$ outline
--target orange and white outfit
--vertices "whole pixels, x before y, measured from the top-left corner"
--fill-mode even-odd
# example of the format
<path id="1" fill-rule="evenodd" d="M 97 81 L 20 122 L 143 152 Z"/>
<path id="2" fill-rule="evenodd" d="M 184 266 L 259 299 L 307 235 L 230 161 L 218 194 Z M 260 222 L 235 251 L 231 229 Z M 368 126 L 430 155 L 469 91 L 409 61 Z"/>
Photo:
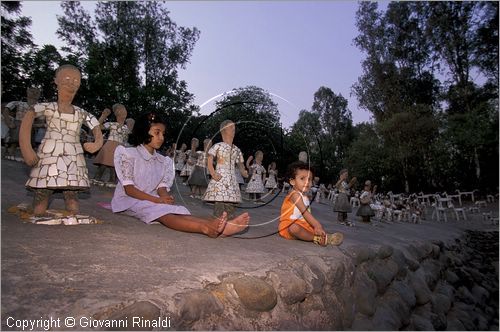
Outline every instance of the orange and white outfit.
<path id="1" fill-rule="evenodd" d="M 280 222 L 278 227 L 280 236 L 281 236 L 287 239 L 295 239 L 295 237 L 289 233 L 288 228 L 294 223 L 302 227 L 314 235 L 314 230 L 312 226 L 307 222 L 291 197 L 294 192 L 298 193 L 301 196 L 305 206 L 306 206 L 308 211 L 311 212 L 310 203 L 309 199 L 304 195 L 298 191 L 292 190 L 285 198 L 281 207 Z"/>

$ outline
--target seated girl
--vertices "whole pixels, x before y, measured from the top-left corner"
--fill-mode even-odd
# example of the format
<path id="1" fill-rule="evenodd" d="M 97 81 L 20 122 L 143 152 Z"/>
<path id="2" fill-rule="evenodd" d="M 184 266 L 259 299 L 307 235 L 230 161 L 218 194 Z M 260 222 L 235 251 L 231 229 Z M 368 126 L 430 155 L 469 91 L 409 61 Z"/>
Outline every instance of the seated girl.
<path id="1" fill-rule="evenodd" d="M 172 158 L 162 156 L 157 150 L 163 145 L 166 125 L 160 115 L 155 113 L 145 113 L 136 122 L 129 140 L 131 147 L 118 146 L 115 152 L 114 163 L 118 179 L 118 184 L 115 190 L 111 204 L 113 212 L 122 212 L 135 217 L 147 224 L 157 221 L 169 228 L 180 231 L 205 234 L 210 237 L 229 236 L 240 232 L 246 229 L 250 218 L 248 213 L 244 213 L 231 220 L 227 220 L 227 213 L 218 218 L 203 218 L 192 216 L 184 206 L 174 204 L 174 197 L 168 193 L 175 176 Z"/>

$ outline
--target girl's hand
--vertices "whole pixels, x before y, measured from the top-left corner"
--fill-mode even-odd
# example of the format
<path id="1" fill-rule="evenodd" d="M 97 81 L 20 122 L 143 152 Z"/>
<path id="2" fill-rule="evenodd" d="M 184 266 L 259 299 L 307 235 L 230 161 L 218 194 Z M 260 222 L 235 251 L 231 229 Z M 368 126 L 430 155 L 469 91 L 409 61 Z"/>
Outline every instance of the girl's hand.
<path id="1" fill-rule="evenodd" d="M 219 173 L 215 173 L 212 177 L 214 180 L 218 182 L 222 177 Z"/>
<path id="2" fill-rule="evenodd" d="M 247 178 L 248 178 L 249 175 L 247 170 L 243 170 L 245 171 L 241 173 L 242 175 L 242 177 Z"/>
<path id="3" fill-rule="evenodd" d="M 168 196 L 161 196 L 157 198 L 157 203 L 162 204 L 173 204 L 175 201 L 174 197 L 170 195 L 166 195 Z"/>

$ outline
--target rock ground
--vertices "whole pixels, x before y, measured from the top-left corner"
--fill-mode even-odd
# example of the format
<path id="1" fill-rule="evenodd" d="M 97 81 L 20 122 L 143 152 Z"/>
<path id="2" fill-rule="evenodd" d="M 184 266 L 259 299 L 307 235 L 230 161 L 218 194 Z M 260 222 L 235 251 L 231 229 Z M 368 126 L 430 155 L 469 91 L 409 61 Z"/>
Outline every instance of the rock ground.
<path id="1" fill-rule="evenodd" d="M 353 260 L 357 264 L 390 256 L 393 248 L 406 248 L 412 243 L 453 240 L 461 236 L 465 230 L 498 231 L 498 226 L 483 220 L 481 214 L 468 213 L 469 221 L 456 221 L 449 214 L 448 223 L 431 221 L 430 216 L 419 225 L 400 222 L 370 225 L 358 222 L 354 212 L 348 215 L 350 220 L 356 221 L 356 228 L 336 224 L 331 204 L 313 203 L 313 212 L 329 232 L 341 231 L 346 235 L 341 247 L 320 247 L 311 243 L 285 240 L 275 234 L 283 193 L 267 205 L 258 205 L 245 201 L 241 210 L 251 213 L 251 226 L 247 232 L 236 237 L 211 239 L 202 235 L 177 232 L 157 224 L 147 225 L 128 216 L 113 213 L 97 204 L 110 202 L 113 189 L 92 186 L 91 191 L 80 195 L 81 213 L 100 218 L 104 222 L 98 225 L 58 226 L 35 225 L 21 221 L 18 216 L 8 213 L 7 208 L 22 203 L 30 203 L 33 195 L 23 187 L 30 169 L 20 162 L 2 160 L 1 240 L 2 258 L 2 329 L 8 329 L 5 319 L 37 319 L 41 317 L 92 317 L 96 319 L 131 316 L 126 312 L 155 317 L 161 312 L 172 313 L 171 328 L 208 329 L 209 325 L 196 326 L 196 321 L 225 310 L 243 310 L 251 317 L 254 313 L 287 303 L 300 303 L 300 310 L 318 313 L 318 323 L 323 319 L 316 303 L 326 300 L 319 295 L 305 297 L 321 290 L 324 284 L 336 276 L 322 275 L 324 260 L 333 264 Z M 396 256 L 392 255 L 392 268 L 387 270 L 370 270 L 370 275 L 357 274 L 354 283 L 367 288 L 353 295 L 370 298 L 377 293 L 390 294 L 389 282 L 401 271 Z M 371 326 L 384 329 L 402 322 L 384 319 L 376 326 L 378 317 L 387 317 L 390 308 L 374 308 L 367 304 L 352 317 L 347 317 L 343 326 L 354 321 L 353 330 Z M 188 197 L 188 188 L 176 181 L 173 189 L 177 202 L 186 206 L 195 215 L 210 215 L 213 207 Z M 444 302 L 438 298 L 433 299 L 425 285 L 429 283 L 425 275 L 415 274 L 410 280 L 422 290 L 398 301 L 429 305 Z M 273 327 L 273 317 L 268 323 L 260 317 L 262 326 L 232 322 L 218 323 L 212 328 L 251 328 L 257 326 Z M 414 327 L 428 328 L 430 319 L 413 312 L 407 323 Z M 432 254 L 433 247 L 413 246 L 413 257 Z M 254 278 L 274 277 L 281 286 L 274 288 Z M 62 196 L 56 194 L 49 208 L 60 209 L 64 207 Z M 488 204 L 488 210 L 498 217 L 498 202 Z M 287 274 L 278 268 L 293 269 L 289 284 L 283 281 Z M 339 295 L 334 302 L 349 303 L 349 294 Z M 418 270 L 419 262 L 405 261 L 410 270 Z M 299 325 L 280 325 L 284 329 L 301 329 Z M 461 328 L 461 321 L 456 319 L 449 327 Z M 373 251 L 366 249 L 380 247 L 377 258 Z M 335 271 L 344 275 L 348 279 L 350 271 Z M 463 311 L 455 308 L 453 314 L 460 315 Z M 476 287 L 475 292 L 480 296 L 483 290 Z M 448 278 L 454 278 L 452 271 L 447 271 Z M 92 175 L 94 166 L 87 160 Z M 368 321 L 364 315 L 374 315 Z M 468 296 L 464 289 L 462 297 Z M 328 327 L 314 326 L 319 329 Z"/>

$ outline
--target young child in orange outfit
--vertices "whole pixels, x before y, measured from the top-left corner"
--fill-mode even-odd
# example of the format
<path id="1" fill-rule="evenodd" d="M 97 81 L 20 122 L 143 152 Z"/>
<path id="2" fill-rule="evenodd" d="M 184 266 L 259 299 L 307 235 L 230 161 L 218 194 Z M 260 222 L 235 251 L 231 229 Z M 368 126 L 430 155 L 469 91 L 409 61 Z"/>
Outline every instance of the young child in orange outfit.
<path id="1" fill-rule="evenodd" d="M 326 234 L 320 222 L 311 214 L 310 203 L 305 193 L 310 190 L 312 184 L 313 174 L 307 163 L 298 161 L 289 165 L 287 174 L 285 178 L 293 188 L 285 198 L 281 208 L 279 228 L 279 235 L 287 239 L 294 239 L 313 242 L 322 246 L 330 245 L 340 245 L 343 241 L 343 233 Z"/>

